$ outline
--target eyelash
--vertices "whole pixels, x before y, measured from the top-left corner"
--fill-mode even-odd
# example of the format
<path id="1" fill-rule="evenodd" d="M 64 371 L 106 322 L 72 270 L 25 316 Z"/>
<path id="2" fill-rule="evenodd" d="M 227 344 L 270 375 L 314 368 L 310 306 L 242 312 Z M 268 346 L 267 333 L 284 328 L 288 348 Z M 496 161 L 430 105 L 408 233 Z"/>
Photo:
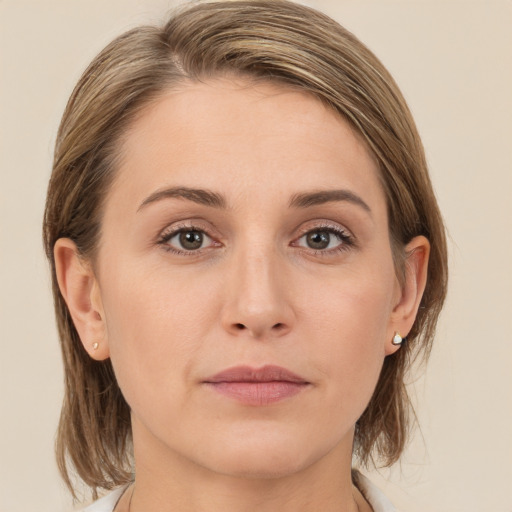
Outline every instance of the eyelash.
<path id="1" fill-rule="evenodd" d="M 354 238 L 348 231 L 337 226 L 333 226 L 328 224 L 322 224 L 302 231 L 299 237 L 290 244 L 294 247 L 298 247 L 316 256 L 327 257 L 348 250 L 356 245 Z M 201 233 L 212 240 L 214 246 L 221 247 L 220 242 L 215 242 L 214 237 L 210 236 L 205 228 L 191 224 L 182 224 L 163 231 L 158 239 L 157 244 L 162 246 L 165 251 L 182 256 L 197 256 L 208 250 L 210 246 L 193 250 L 181 250 L 174 247 L 169 244 L 170 240 L 181 233 L 195 231 Z M 330 249 L 314 249 L 298 245 L 298 241 L 307 235 L 315 232 L 325 232 L 335 235 L 340 241 L 339 245 Z"/>
<path id="2" fill-rule="evenodd" d="M 326 257 L 332 256 L 348 250 L 356 246 L 354 237 L 345 229 L 338 226 L 334 226 L 329 224 L 321 224 L 304 230 L 298 238 L 293 242 L 293 246 L 295 246 L 305 250 L 309 253 L 315 256 Z M 297 242 L 307 235 L 316 232 L 326 232 L 334 235 L 339 239 L 340 244 L 333 248 L 329 249 L 314 249 L 296 245 Z"/>
<path id="3" fill-rule="evenodd" d="M 161 234 L 157 242 L 157 243 L 162 246 L 165 251 L 182 256 L 196 256 L 203 253 L 208 248 L 202 248 L 195 250 L 181 250 L 174 247 L 169 244 L 170 240 L 181 233 L 195 231 L 201 233 L 213 240 L 215 239 L 208 234 L 206 228 L 191 224 L 182 224 L 165 230 Z M 219 246 L 222 245 L 218 242 L 214 242 Z"/>

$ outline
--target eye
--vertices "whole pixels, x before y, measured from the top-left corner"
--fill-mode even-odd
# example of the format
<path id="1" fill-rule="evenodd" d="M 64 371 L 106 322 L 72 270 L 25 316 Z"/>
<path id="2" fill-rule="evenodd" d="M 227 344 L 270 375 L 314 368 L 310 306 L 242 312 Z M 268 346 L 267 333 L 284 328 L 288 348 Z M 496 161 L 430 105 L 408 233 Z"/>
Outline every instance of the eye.
<path id="1" fill-rule="evenodd" d="M 348 245 L 351 245 L 351 237 L 346 233 L 344 231 L 332 228 L 319 228 L 307 232 L 298 239 L 295 245 L 302 247 L 306 247 L 318 251 L 326 251 L 340 249 Z"/>
<path id="2" fill-rule="evenodd" d="M 166 245 L 169 249 L 178 252 L 190 252 L 199 250 L 212 245 L 213 241 L 204 231 L 194 228 L 189 228 L 183 229 L 183 228 L 170 233 L 162 237 L 161 243 Z"/>

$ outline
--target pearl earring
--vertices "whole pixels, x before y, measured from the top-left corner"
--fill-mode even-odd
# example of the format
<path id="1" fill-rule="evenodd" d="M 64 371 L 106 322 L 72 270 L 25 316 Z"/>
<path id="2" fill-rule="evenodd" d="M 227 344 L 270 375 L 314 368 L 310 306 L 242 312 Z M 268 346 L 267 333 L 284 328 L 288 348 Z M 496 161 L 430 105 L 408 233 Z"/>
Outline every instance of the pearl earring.
<path id="1" fill-rule="evenodd" d="M 392 344 L 396 346 L 398 346 L 402 345 L 402 343 L 406 341 L 406 338 L 401 336 L 399 332 L 395 332 L 394 336 L 392 340 Z"/>
<path id="2" fill-rule="evenodd" d="M 99 344 L 98 342 L 94 342 L 92 346 L 93 350 L 97 350 L 99 348 Z"/>

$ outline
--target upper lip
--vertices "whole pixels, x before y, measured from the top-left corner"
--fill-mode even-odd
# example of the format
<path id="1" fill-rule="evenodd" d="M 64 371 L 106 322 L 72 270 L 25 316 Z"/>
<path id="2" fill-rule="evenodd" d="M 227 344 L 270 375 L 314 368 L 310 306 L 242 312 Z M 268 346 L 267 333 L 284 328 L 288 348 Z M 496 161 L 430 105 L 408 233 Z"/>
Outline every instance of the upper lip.
<path id="1" fill-rule="evenodd" d="M 271 365 L 267 365 L 260 368 L 253 368 L 249 366 L 242 366 L 232 367 L 222 371 L 208 378 L 203 381 L 209 383 L 230 382 L 261 382 L 284 381 L 298 383 L 307 383 L 307 380 L 296 374 L 282 367 Z"/>

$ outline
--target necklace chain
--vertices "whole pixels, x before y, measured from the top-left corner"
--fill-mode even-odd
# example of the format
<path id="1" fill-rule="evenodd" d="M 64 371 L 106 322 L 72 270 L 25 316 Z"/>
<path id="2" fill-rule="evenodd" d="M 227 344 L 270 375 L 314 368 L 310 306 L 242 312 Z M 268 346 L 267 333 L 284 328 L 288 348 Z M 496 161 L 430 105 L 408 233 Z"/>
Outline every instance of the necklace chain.
<path id="1" fill-rule="evenodd" d="M 131 504 L 133 496 L 135 489 L 135 485 L 134 483 L 128 504 L 128 512 L 131 512 Z"/>

